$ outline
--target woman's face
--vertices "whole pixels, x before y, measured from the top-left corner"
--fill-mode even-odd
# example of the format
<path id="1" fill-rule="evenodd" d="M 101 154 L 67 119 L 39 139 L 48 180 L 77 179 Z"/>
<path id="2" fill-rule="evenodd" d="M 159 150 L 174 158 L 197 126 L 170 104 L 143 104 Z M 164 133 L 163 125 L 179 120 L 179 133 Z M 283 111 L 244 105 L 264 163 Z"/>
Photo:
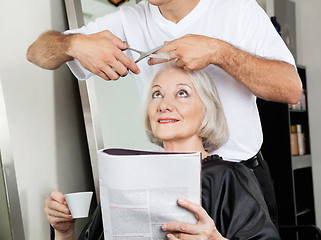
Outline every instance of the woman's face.
<path id="1" fill-rule="evenodd" d="M 188 74 L 180 69 L 172 69 L 162 72 L 156 77 L 152 85 L 151 97 L 152 97 L 148 107 L 148 114 L 154 136 L 164 141 L 178 141 L 185 140 L 192 138 L 200 139 L 198 132 L 203 120 L 203 104 Z"/>

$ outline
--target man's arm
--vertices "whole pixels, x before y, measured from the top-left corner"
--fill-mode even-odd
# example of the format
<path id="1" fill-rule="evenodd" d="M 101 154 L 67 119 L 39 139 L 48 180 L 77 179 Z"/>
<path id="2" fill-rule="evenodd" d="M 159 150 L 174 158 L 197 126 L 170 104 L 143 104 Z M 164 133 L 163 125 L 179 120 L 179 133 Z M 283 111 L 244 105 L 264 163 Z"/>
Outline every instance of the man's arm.
<path id="1" fill-rule="evenodd" d="M 212 61 L 228 73 L 235 79 L 246 87 L 255 95 L 266 100 L 273 101 L 291 103 L 293 104 L 298 102 L 301 98 L 302 86 L 300 78 L 294 66 L 286 62 L 275 60 L 269 60 L 250 55 L 250 54 L 234 47 L 224 42 L 219 45 L 222 47 L 220 56 L 214 54 Z"/>
<path id="2" fill-rule="evenodd" d="M 68 61 L 73 60 L 72 56 L 67 54 L 70 47 L 73 35 L 64 35 L 59 32 L 55 31 L 49 31 L 44 33 L 28 48 L 27 55 L 27 59 L 31 62 L 42 68 L 50 70 L 56 69 L 64 63 Z"/>
<path id="3" fill-rule="evenodd" d="M 109 31 L 104 31 L 88 35 L 79 34 L 65 35 L 59 32 L 54 31 L 50 31 L 41 35 L 29 48 L 27 52 L 27 59 L 38 66 L 47 69 L 55 69 L 59 67 L 64 63 L 77 58 L 83 67 L 106 80 L 117 80 L 121 75 L 125 75 L 128 73 L 128 69 L 137 75 L 139 72 L 139 67 L 128 57 L 121 51 L 127 48 L 127 45 Z"/>
<path id="4" fill-rule="evenodd" d="M 266 100 L 273 101 L 291 103 L 295 103 L 300 100 L 302 89 L 301 81 L 299 76 L 296 71 L 295 67 L 288 63 L 280 61 L 263 59 L 252 55 L 233 46 L 223 41 L 213 38 L 197 35 L 188 35 L 173 41 L 158 52 L 168 52 L 170 56 L 170 60 L 177 59 L 176 65 L 187 70 L 199 70 L 204 68 L 211 64 L 217 65 L 246 87 L 255 95 Z M 148 63 L 152 65 L 165 61 L 163 60 L 150 59 Z"/>

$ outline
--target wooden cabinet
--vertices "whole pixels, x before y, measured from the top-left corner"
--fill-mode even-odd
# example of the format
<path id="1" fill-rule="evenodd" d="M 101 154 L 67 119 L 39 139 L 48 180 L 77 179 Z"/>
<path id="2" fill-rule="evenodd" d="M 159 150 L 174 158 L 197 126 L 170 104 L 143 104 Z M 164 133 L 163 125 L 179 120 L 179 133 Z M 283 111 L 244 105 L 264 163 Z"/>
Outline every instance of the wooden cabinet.
<path id="1" fill-rule="evenodd" d="M 269 102 L 259 99 L 257 100 L 263 131 L 264 141 L 262 147 L 262 152 L 265 159 L 268 163 L 274 183 L 274 186 L 277 200 L 279 215 L 279 225 L 315 225 L 315 218 L 314 203 L 311 160 L 310 139 L 307 94 L 306 89 L 307 81 L 305 73 L 305 67 L 298 65 L 298 71 L 301 78 L 305 94 L 305 111 L 299 108 L 293 109 L 288 104 Z M 305 155 L 292 156 L 291 151 L 291 125 L 301 125 L 304 135 Z M 281 231 L 281 239 L 298 239 L 296 235 L 291 236 L 289 235 L 283 236 Z M 310 239 L 306 234 L 304 238 L 298 238 L 301 239 Z"/>

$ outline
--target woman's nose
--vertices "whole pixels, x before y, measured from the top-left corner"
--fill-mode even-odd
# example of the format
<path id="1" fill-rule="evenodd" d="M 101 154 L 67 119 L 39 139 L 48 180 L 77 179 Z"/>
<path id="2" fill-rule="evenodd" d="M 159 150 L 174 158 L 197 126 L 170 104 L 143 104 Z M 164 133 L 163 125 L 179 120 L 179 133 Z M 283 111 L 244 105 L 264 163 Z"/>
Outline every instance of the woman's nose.
<path id="1" fill-rule="evenodd" d="M 164 97 L 161 101 L 159 105 L 159 111 L 162 112 L 171 111 L 169 112 L 173 111 L 174 107 L 171 99 Z"/>

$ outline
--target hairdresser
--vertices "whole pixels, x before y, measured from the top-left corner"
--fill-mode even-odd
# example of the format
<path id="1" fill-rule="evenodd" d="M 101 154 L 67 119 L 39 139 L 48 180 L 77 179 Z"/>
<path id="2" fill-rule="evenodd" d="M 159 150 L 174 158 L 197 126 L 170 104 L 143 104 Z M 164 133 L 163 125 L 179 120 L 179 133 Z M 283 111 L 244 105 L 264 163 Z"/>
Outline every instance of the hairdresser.
<path id="1" fill-rule="evenodd" d="M 158 63 L 169 60 L 150 59 L 134 64 L 132 51 L 125 50 L 128 46 L 122 41 L 127 41 L 131 47 L 146 51 L 169 41 L 171 42 L 157 52 L 167 52 L 170 60 L 176 61 L 176 65 L 188 71 L 206 68 L 214 80 L 220 97 L 230 132 L 230 136 L 228 142 L 214 152 L 229 161 L 241 162 L 253 170 L 262 188 L 273 221 L 277 227 L 277 210 L 272 181 L 267 165 L 260 151 L 263 140 L 261 125 L 256 104 L 257 97 L 271 101 L 294 103 L 299 101 L 302 89 L 301 82 L 296 70 L 294 59 L 279 35 L 275 30 L 268 17 L 255 0 L 147 0 L 130 7 L 120 7 L 119 11 L 100 18 L 79 29 L 71 30 L 64 33 L 50 31 L 43 34 L 29 47 L 27 55 L 28 60 L 45 69 L 55 69 L 66 62 L 72 71 L 78 79 L 85 79 L 95 74 L 106 80 L 116 80 L 130 72 L 134 73 L 138 89 L 141 95 L 152 68 L 156 68 Z"/>

